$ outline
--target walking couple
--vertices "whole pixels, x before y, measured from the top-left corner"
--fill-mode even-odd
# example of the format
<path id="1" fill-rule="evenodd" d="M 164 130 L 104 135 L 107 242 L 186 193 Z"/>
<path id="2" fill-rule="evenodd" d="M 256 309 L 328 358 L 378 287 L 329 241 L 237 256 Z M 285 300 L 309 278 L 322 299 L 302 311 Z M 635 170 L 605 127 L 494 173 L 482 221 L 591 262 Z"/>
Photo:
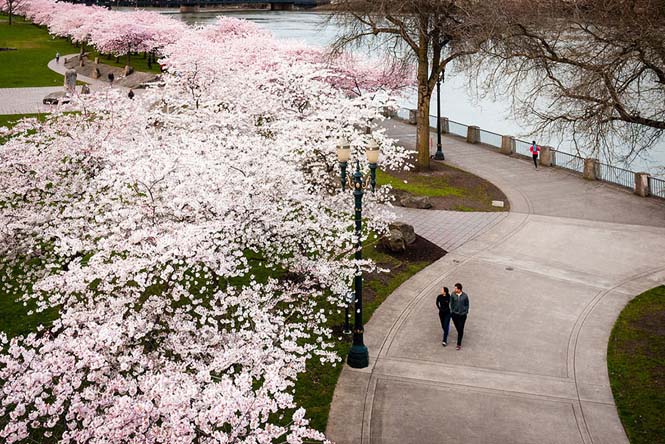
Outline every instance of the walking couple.
<path id="1" fill-rule="evenodd" d="M 462 284 L 456 282 L 451 296 L 447 287 L 443 287 L 441 292 L 436 299 L 436 305 L 439 311 L 439 316 L 443 333 L 442 346 L 447 346 L 450 322 L 451 318 L 457 331 L 457 350 L 461 349 L 462 342 L 465 324 L 469 310 L 469 299 L 467 294 L 462 291 Z"/>

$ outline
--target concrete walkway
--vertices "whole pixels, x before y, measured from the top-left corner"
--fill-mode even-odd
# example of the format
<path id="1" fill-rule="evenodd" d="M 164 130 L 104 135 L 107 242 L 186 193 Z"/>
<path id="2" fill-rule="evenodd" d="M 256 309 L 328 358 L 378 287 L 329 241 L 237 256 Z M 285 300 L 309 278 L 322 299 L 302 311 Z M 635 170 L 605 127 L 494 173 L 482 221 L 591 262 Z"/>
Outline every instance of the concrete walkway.
<path id="1" fill-rule="evenodd" d="M 63 86 L 58 87 L 42 87 L 20 88 L 0 88 L 0 115 L 21 114 L 50 112 L 50 106 L 41 104 L 44 97 L 52 92 L 63 91 Z"/>
<path id="2" fill-rule="evenodd" d="M 397 215 L 397 219 L 413 226 L 417 234 L 425 238 L 447 251 L 452 251 L 485 232 L 508 216 L 508 212 L 496 212 L 492 213 L 482 212 L 466 212 L 435 210 L 423 210 L 400 207 L 396 207 L 392 209 Z"/>
<path id="3" fill-rule="evenodd" d="M 443 146 L 449 162 L 488 179 L 501 188 L 511 201 L 511 212 L 402 285 L 380 307 L 366 326 L 366 343 L 370 352 L 370 368 L 359 370 L 344 368 L 335 392 L 327 432 L 329 438 L 339 443 L 441 443 L 628 444 L 615 408 L 606 367 L 606 346 L 613 323 L 623 306 L 638 293 L 665 282 L 665 202 L 640 198 L 613 186 L 589 182 L 558 169 L 536 169 L 530 164 L 447 136 Z M 471 307 L 461 352 L 454 349 L 456 334 L 451 324 L 451 347 L 442 347 L 439 321 L 433 301 L 441 285 L 451 286 L 461 281 L 470 297 Z M 413 147 L 414 127 L 389 121 L 389 132 Z M 424 237 L 441 238 L 447 226 L 435 224 Z"/>

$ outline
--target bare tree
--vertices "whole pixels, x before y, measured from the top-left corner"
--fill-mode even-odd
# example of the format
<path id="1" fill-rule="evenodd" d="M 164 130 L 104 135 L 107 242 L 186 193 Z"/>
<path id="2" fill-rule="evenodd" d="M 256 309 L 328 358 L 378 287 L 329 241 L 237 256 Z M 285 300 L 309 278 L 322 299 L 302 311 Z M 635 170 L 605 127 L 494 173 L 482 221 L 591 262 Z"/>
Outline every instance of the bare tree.
<path id="1" fill-rule="evenodd" d="M 331 19 L 342 23 L 344 30 L 333 45 L 333 50 L 342 50 L 348 46 L 365 44 L 383 51 L 389 51 L 396 57 L 409 60 L 415 63 L 417 70 L 417 130 L 418 168 L 429 169 L 429 105 L 438 78 L 451 62 L 475 53 L 481 43 L 491 36 L 494 29 L 493 15 L 486 14 L 490 9 L 487 3 L 480 0 L 339 0 L 335 5 Z"/>
<path id="2" fill-rule="evenodd" d="M 475 61 L 476 68 L 484 75 L 484 91 L 506 93 L 514 97 L 513 108 L 516 114 L 543 134 L 574 142 L 579 149 L 601 151 L 610 159 L 630 160 L 662 138 L 665 123 L 665 0 L 504 0 L 496 2 L 496 10 L 505 26 L 502 37 L 487 42 Z"/>
<path id="3" fill-rule="evenodd" d="M 0 10 L 5 10 L 8 14 L 8 22 L 10 26 L 12 24 L 13 18 L 15 12 L 20 6 L 23 2 L 23 0 L 4 0 L 0 2 Z"/>

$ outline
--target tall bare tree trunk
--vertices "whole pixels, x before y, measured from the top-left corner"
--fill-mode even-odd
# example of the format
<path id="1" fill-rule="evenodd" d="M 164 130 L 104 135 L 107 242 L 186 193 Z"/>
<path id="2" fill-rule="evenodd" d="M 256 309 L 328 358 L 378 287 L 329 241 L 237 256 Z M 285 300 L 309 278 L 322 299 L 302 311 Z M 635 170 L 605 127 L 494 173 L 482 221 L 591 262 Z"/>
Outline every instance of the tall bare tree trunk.
<path id="1" fill-rule="evenodd" d="M 12 25 L 12 19 L 13 11 L 12 4 L 10 1 L 8 5 L 9 6 L 8 11 L 9 16 L 9 20 L 8 21 L 9 25 Z"/>
<path id="2" fill-rule="evenodd" d="M 429 86 L 429 69 L 428 46 L 424 36 L 421 32 L 418 57 L 417 76 L 418 87 L 417 110 L 417 132 L 416 145 L 418 153 L 418 158 L 417 167 L 421 170 L 430 170 L 429 138 L 429 107 L 431 96 L 431 92 Z"/>

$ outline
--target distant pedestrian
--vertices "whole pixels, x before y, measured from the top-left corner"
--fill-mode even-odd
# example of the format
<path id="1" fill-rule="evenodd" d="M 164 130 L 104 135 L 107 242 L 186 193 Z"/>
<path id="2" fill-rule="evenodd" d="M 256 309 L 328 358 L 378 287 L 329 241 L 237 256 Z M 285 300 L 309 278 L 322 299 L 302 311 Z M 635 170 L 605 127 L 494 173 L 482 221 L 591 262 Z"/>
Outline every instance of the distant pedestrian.
<path id="1" fill-rule="evenodd" d="M 111 85 L 113 84 L 114 78 L 114 74 L 111 72 L 109 72 L 107 76 L 108 79 Z"/>
<path id="2" fill-rule="evenodd" d="M 451 316 L 452 320 L 457 331 L 457 345 L 456 349 L 460 350 L 461 348 L 465 325 L 469 309 L 469 299 L 467 294 L 462 291 L 462 283 L 456 283 L 450 302 Z"/>
<path id="3" fill-rule="evenodd" d="M 530 148 L 530 151 L 532 155 L 534 164 L 536 169 L 538 168 L 538 162 L 537 164 L 538 156 L 541 150 L 540 146 L 537 145 L 535 141 L 532 141 L 532 144 Z"/>
<path id="4" fill-rule="evenodd" d="M 136 94 L 132 91 L 134 90 L 130 88 L 129 92 L 128 93 L 128 97 L 131 99 L 133 99 L 135 95 Z"/>
<path id="5" fill-rule="evenodd" d="M 56 59 L 56 63 L 59 64 L 60 54 L 59 52 L 56 52 L 55 59 Z"/>
<path id="6" fill-rule="evenodd" d="M 443 287 L 440 294 L 436 297 L 436 304 L 443 333 L 442 345 L 445 347 L 447 344 L 450 323 L 451 317 L 450 302 L 451 298 L 448 287 Z"/>

